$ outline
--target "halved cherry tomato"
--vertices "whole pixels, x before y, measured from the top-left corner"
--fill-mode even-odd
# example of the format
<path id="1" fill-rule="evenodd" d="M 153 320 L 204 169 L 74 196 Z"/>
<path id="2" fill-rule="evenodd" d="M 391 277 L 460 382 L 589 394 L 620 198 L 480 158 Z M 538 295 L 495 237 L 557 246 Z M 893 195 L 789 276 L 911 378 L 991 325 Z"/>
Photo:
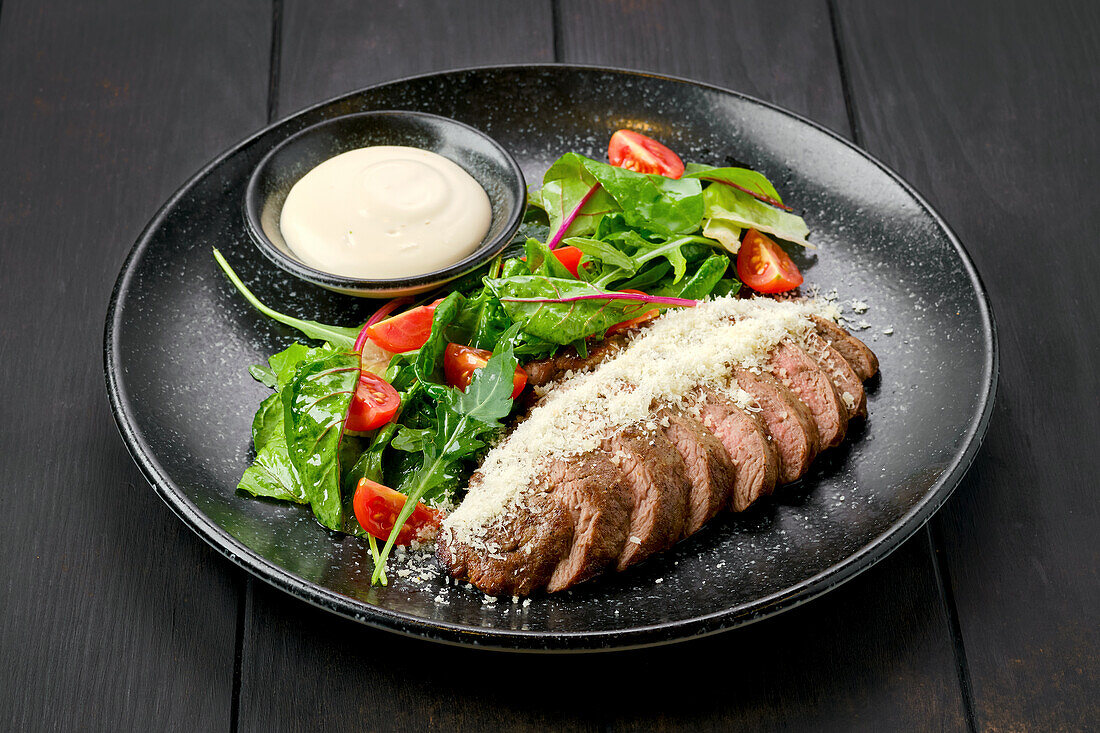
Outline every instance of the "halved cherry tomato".
<path id="1" fill-rule="evenodd" d="M 583 252 L 575 246 L 564 246 L 555 248 L 552 252 L 559 262 L 568 269 L 573 276 L 579 278 L 579 273 L 580 261 L 583 256 Z M 519 258 L 523 261 L 526 261 L 526 256 Z"/>
<path id="2" fill-rule="evenodd" d="M 776 293 L 788 291 L 800 285 L 803 281 L 803 277 L 797 267 L 787 254 L 770 238 L 753 229 L 748 229 L 739 249 L 736 269 L 741 280 L 750 287 L 760 293 Z"/>
<path id="3" fill-rule="evenodd" d="M 358 483 L 353 499 L 353 508 L 356 519 L 366 532 L 381 540 L 387 540 L 393 528 L 397 518 L 407 499 L 406 495 L 363 477 Z M 399 532 L 395 544 L 405 545 L 418 536 L 426 529 L 440 526 L 442 519 L 441 512 L 419 502 Z"/>
<path id="4" fill-rule="evenodd" d="M 485 366 L 493 352 L 449 342 L 444 353 L 444 372 L 447 383 L 464 391 L 472 380 L 474 371 Z M 521 367 L 517 366 L 513 378 L 514 389 L 511 396 L 514 400 L 523 390 L 527 382 L 527 374 Z"/>
<path id="5" fill-rule="evenodd" d="M 605 333 L 605 337 L 610 336 L 615 333 L 632 329 L 639 325 L 655 318 L 661 313 L 658 309 L 652 309 L 634 318 L 615 324 L 608 328 Z M 643 291 L 632 289 L 626 289 L 619 292 L 646 295 Z"/>
<path id="6" fill-rule="evenodd" d="M 438 300 L 430 305 L 420 306 L 378 322 L 367 329 L 367 337 L 381 348 L 394 353 L 402 353 L 420 348 L 429 338 L 436 305 L 442 301 Z"/>
<path id="7" fill-rule="evenodd" d="M 565 268 L 569 270 L 574 277 L 579 277 L 579 272 L 580 262 L 583 256 L 581 250 L 574 246 L 561 246 L 553 250 L 554 255 Z"/>
<path id="8" fill-rule="evenodd" d="M 400 405 L 400 396 L 392 386 L 379 376 L 365 370 L 361 372 L 356 392 L 352 400 L 345 423 L 345 429 L 358 432 L 371 431 L 391 421 Z"/>
<path id="9" fill-rule="evenodd" d="M 670 149 L 654 139 L 632 130 L 620 129 L 612 135 L 609 143 L 608 156 L 610 164 L 640 173 L 657 174 L 678 180 L 683 175 L 685 167 L 681 159 Z"/>

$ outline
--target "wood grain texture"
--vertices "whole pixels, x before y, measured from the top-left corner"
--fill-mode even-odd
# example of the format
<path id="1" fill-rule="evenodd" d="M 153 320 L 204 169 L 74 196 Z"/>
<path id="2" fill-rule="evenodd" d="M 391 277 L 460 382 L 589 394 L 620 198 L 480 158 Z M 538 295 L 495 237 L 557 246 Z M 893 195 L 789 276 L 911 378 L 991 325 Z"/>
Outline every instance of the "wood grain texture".
<path id="1" fill-rule="evenodd" d="M 283 0 L 283 30 L 278 82 L 278 112 L 280 116 L 325 99 L 355 89 L 416 74 L 477 65 L 554 61 L 550 0 L 402 0 L 367 3 L 356 0 L 339 0 L 321 5 L 307 0 Z"/>
<path id="2" fill-rule="evenodd" d="M 884 561 L 837 592 L 781 616 L 717 636 L 661 648 L 588 655 L 525 655 L 442 646 L 366 628 L 292 600 L 262 584 L 255 584 L 253 624 L 264 624 L 250 636 L 249 685 L 242 697 L 241 730 L 322 730 L 342 724 L 364 730 L 525 731 L 670 731 L 681 730 L 826 731 L 931 729 L 960 730 L 965 726 L 956 683 L 951 675 L 929 675 L 928 669 L 951 669 L 951 651 L 943 642 L 944 621 L 938 607 L 906 591 L 909 586 L 932 581 L 926 543 L 909 542 Z"/>
<path id="3" fill-rule="evenodd" d="M 588 0 L 560 0 L 560 61 L 634 68 L 693 79 L 737 90 L 789 108 L 847 136 L 849 128 L 826 2 L 791 0 L 764 3 L 732 2 L 728 0 L 618 0 L 599 2 Z"/>
<path id="4" fill-rule="evenodd" d="M 934 522 L 942 537 L 972 683 L 977 725 L 988 730 L 1084 730 L 1100 718 L 1097 653 L 1100 648 L 1100 548 L 1095 490 L 1100 467 L 1096 414 L 1100 389 L 1095 362 L 1100 350 L 1100 296 L 1094 282 L 1100 271 L 1100 209 L 1092 201 L 1100 152 L 1095 123 L 1100 115 L 1100 5 L 1085 2 L 972 4 L 933 2 L 864 5 L 838 4 L 841 33 L 859 124 L 866 146 L 896 168 L 930 198 L 967 245 L 989 289 L 1000 331 L 1001 377 L 998 399 L 986 444 L 963 487 Z"/>
<path id="5" fill-rule="evenodd" d="M 159 4 L 113 1 L 93 3 L 4 0 L 0 20 L 0 299 L 0 370 L 5 394 L 0 425 L 0 484 L 6 504 L 0 523 L 0 730 L 215 730 L 229 727 L 239 574 L 188 530 L 154 494 L 124 449 L 108 409 L 102 373 L 102 334 L 108 296 L 124 256 L 143 226 L 174 188 L 211 156 L 262 123 L 269 43 L 264 2 Z"/>
<path id="6" fill-rule="evenodd" d="M 806 730 L 897 729 L 914 724 L 957 731 L 966 726 L 947 623 L 937 591 L 927 536 L 922 532 L 870 573 L 802 609 L 729 634 L 674 647 L 595 656 L 525 656 L 443 647 L 356 626 L 291 600 L 259 583 L 252 584 L 245 630 L 240 713 L 240 730 L 264 730 L 273 726 L 302 731 L 333 727 L 336 721 L 375 730 L 662 730 L 703 729 Z M 709 3 L 651 3 L 578 6 L 564 2 L 558 36 L 560 61 L 628 66 L 690 76 L 773 99 L 848 133 L 845 107 L 826 6 L 732 8 Z M 450 54 L 439 47 L 418 56 L 418 46 L 401 43 L 405 32 L 421 37 L 443 21 L 416 15 L 409 32 L 401 22 L 390 26 L 383 42 L 398 58 L 391 65 L 359 31 L 368 21 L 363 8 L 340 7 L 338 21 L 289 5 L 284 8 L 283 57 L 279 87 L 280 114 L 341 91 L 422 70 L 502 60 L 547 60 L 519 49 L 494 49 L 484 60 L 470 59 L 468 44 Z M 544 25 L 489 32 L 496 38 L 553 37 Z M 346 48 L 346 59 L 323 58 L 332 48 Z M 798 49 L 787 53 L 782 46 L 797 39 Z"/>

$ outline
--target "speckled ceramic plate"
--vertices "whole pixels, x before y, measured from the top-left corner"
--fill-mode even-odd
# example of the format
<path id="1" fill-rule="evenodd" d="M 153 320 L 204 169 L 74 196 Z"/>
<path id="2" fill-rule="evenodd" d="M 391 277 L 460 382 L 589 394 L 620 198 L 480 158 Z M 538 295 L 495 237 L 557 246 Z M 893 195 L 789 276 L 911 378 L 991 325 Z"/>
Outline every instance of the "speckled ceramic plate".
<path id="1" fill-rule="evenodd" d="M 974 266 L 954 235 L 921 197 L 874 158 L 829 131 L 786 111 L 730 91 L 646 74 L 559 65 L 476 69 L 424 76 L 374 87 L 318 105 L 261 131 L 215 160 L 173 195 L 137 241 L 120 274 L 107 317 L 105 355 L 108 390 L 122 436 L 156 491 L 189 526 L 242 567 L 296 597 L 373 626 L 447 642 L 517 649 L 580 650 L 664 643 L 732 628 L 800 604 L 838 585 L 879 560 L 919 528 L 950 494 L 973 459 L 989 419 L 997 375 L 994 323 Z M 219 247 L 261 298 L 281 310 L 326 322 L 359 324 L 371 305 L 294 280 L 260 256 L 247 235 L 241 207 L 248 175 L 267 151 L 299 129 L 321 119 L 371 109 L 416 109 L 459 119 L 490 134 L 518 158 L 528 181 L 538 181 L 549 162 L 570 149 L 601 158 L 611 132 L 624 126 L 647 131 L 692 161 L 717 164 L 738 160 L 763 171 L 805 216 L 820 248 L 799 260 L 808 281 L 836 294 L 881 360 L 881 375 L 870 386 L 868 421 L 854 428 L 843 446 L 820 456 L 806 478 L 740 515 L 722 517 L 669 553 L 556 596 L 535 596 L 529 604 L 485 603 L 483 595 L 434 580 L 420 583 L 398 578 L 388 587 L 370 587 L 370 557 L 362 542 L 322 530 L 306 509 L 239 496 L 233 488 L 250 459 L 249 420 L 266 391 L 245 370 L 295 339 L 295 335 L 251 309 L 217 270 L 210 248 Z M 853 298 L 870 307 L 854 315 Z"/>

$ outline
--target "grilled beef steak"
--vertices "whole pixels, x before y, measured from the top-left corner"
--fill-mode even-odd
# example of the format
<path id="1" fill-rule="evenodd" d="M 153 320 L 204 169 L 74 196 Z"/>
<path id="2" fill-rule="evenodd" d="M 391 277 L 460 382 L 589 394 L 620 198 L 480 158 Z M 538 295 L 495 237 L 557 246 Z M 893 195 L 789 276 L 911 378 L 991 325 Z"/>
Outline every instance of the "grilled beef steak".
<path id="1" fill-rule="evenodd" d="M 726 389 L 697 388 L 676 404 L 653 404 L 651 419 L 610 432 L 594 450 L 545 464 L 522 501 L 489 526 L 478 540 L 462 542 L 446 530 L 440 534 L 437 557 L 449 573 L 492 595 L 529 593 L 537 589 L 561 591 L 611 568 L 624 570 L 695 532 L 723 508 L 740 512 L 779 485 L 801 479 L 818 452 L 842 442 L 849 420 L 866 414 L 866 398 L 862 383 L 878 370 L 878 360 L 867 346 L 835 324 L 817 315 L 802 339 L 782 339 L 767 352 L 763 368 L 733 368 Z M 621 335 L 593 348 L 586 359 L 571 351 L 525 367 L 533 384 L 547 385 L 571 372 L 601 369 L 624 352 L 630 341 Z M 470 487 L 475 489 L 480 479 L 476 473 Z"/>

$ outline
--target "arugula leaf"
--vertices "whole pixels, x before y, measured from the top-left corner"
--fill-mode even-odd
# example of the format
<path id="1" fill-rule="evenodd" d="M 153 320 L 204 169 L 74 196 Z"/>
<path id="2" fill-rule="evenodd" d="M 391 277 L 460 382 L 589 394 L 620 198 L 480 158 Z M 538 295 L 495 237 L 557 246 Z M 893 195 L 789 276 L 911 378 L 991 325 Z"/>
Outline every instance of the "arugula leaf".
<path id="1" fill-rule="evenodd" d="M 806 240 L 809 230 L 805 222 L 801 217 L 775 208 L 755 199 L 751 195 L 729 186 L 719 185 L 710 185 L 703 191 L 703 197 L 708 225 L 715 220 L 728 227 L 752 228 L 809 248 L 815 247 Z"/>
<path id="2" fill-rule="evenodd" d="M 714 289 L 726 272 L 730 263 L 729 257 L 723 254 L 713 254 L 704 261 L 693 274 L 681 281 L 672 283 L 654 290 L 652 295 L 677 297 L 695 300 L 701 300 L 712 294 Z"/>
<path id="3" fill-rule="evenodd" d="M 581 267 L 579 271 L 583 279 L 591 281 L 598 279 L 602 280 L 612 274 L 616 279 L 631 276 L 637 271 L 638 266 L 631 257 L 610 243 L 595 239 L 584 237 L 572 237 L 563 241 L 565 245 L 577 247 L 584 255 L 581 261 L 582 265 L 589 262 L 600 262 L 599 274 L 595 277 L 589 277 L 590 273 L 596 275 L 590 268 Z"/>
<path id="4" fill-rule="evenodd" d="M 338 348 L 351 349 L 360 332 L 360 328 L 332 326 L 313 321 L 300 319 L 279 313 L 265 305 L 247 288 L 230 266 L 218 249 L 214 248 L 213 255 L 219 266 L 232 283 L 251 305 L 270 318 L 298 330 L 310 338 L 328 342 Z"/>
<path id="5" fill-rule="evenodd" d="M 442 376 L 442 365 L 444 353 L 448 342 L 447 329 L 456 318 L 465 299 L 459 292 L 452 292 L 435 307 L 430 337 L 420 348 L 414 362 L 414 372 L 418 380 L 430 394 L 437 397 L 444 383 Z"/>
<path id="6" fill-rule="evenodd" d="M 377 582 L 383 573 L 386 561 L 400 531 L 420 500 L 430 490 L 448 481 L 455 464 L 486 445 L 485 436 L 502 428 L 499 420 L 510 413 L 512 406 L 512 378 L 517 363 L 510 340 L 520 330 L 514 326 L 502 341 L 502 345 L 483 368 L 477 370 L 465 392 L 452 388 L 437 404 L 437 422 L 432 441 L 423 445 L 423 457 L 420 469 L 409 480 L 401 483 L 407 498 L 395 522 L 389 538 L 377 558 L 372 582 Z"/>
<path id="7" fill-rule="evenodd" d="M 607 213 L 620 210 L 620 206 L 612 196 L 600 186 L 598 181 L 585 166 L 586 158 L 575 153 L 566 153 L 549 168 L 543 178 L 543 186 L 537 196 L 540 207 L 546 211 L 549 219 L 549 230 L 554 236 L 548 243 L 559 241 L 566 236 L 583 236 L 594 232 L 599 219 Z"/>
<path id="8" fill-rule="evenodd" d="M 319 522 L 330 529 L 339 530 L 343 527 L 338 450 L 344 421 L 358 382 L 360 371 L 358 355 L 354 353 L 330 351 L 319 358 L 301 363 L 293 377 L 279 393 L 284 411 L 284 429 L 290 459 L 300 478 L 304 491 Z"/>
<path id="9" fill-rule="evenodd" d="M 622 210 L 622 214 L 627 223 L 633 226 L 668 235 L 690 233 L 698 230 L 704 213 L 701 182 L 693 178 L 673 179 L 658 175 L 638 173 L 583 157 L 583 165 L 610 195 Z"/>

